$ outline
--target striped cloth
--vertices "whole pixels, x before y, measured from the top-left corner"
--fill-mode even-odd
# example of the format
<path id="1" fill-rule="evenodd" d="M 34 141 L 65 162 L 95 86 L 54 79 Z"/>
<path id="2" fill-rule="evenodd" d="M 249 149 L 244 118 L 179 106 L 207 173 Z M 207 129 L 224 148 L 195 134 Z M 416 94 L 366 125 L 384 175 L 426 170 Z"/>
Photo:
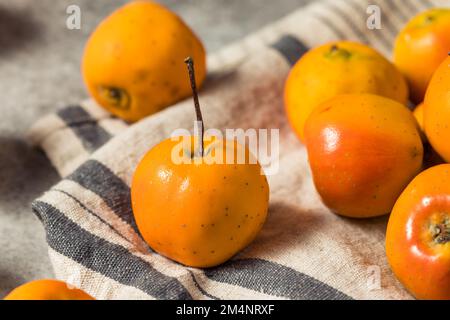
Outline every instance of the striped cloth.
<path id="1" fill-rule="evenodd" d="M 294 136 L 286 121 L 282 101 L 284 81 L 291 66 L 308 48 L 336 39 L 349 39 L 369 43 L 388 56 L 396 33 L 412 15 L 432 6 L 443 5 L 449 1 L 415 0 L 351 0 L 339 1 L 319 1 L 302 9 L 209 57 L 209 75 L 200 95 L 206 126 L 214 128 L 280 128 L 280 171 L 270 177 L 271 199 L 268 218 L 262 231 L 252 244 L 224 265 L 204 270 L 184 267 L 155 253 L 143 242 L 136 228 L 130 205 L 130 181 L 135 167 L 145 152 L 179 128 L 192 128 L 194 117 L 192 102 L 188 99 L 130 126 L 113 117 L 90 101 L 68 107 L 42 119 L 30 130 L 29 139 L 35 144 L 41 146 L 64 179 L 32 203 L 33 209 L 46 230 L 50 257 L 57 277 L 83 289 L 98 299 L 405 299 L 411 298 L 389 270 L 384 251 L 385 217 L 361 221 L 337 217 L 322 205 L 312 183 L 304 147 Z M 378 4 L 382 11 L 382 30 L 368 30 L 366 24 L 368 4 Z"/>

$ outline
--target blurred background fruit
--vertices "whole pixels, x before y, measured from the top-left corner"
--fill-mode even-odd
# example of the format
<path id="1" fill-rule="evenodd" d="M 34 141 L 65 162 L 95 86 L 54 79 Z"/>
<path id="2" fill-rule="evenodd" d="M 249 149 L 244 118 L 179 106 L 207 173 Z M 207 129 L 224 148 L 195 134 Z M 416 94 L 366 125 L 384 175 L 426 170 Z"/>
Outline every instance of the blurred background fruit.
<path id="1" fill-rule="evenodd" d="M 410 87 L 410 92 L 411 100 L 417 104 L 423 101 L 428 84 L 435 70 L 445 58 L 450 49 L 450 9 L 446 8 L 433 8 L 422 13 L 411 19 L 397 37 L 394 48 L 394 62 L 407 79 Z"/>
<path id="2" fill-rule="evenodd" d="M 370 93 L 388 97 L 406 105 L 408 98 L 408 88 L 405 80 L 395 66 L 374 49 L 359 43 L 347 41 L 339 41 L 326 44 L 312 49 L 299 60 L 292 69 L 285 84 L 285 105 L 288 118 L 291 125 L 302 141 L 304 137 L 304 125 L 308 117 L 317 105 L 339 94 L 352 93 Z"/>
<path id="3" fill-rule="evenodd" d="M 430 143 L 440 156 L 448 162 L 450 162 L 450 57 L 447 57 L 435 72 L 428 88 L 425 99 L 424 116 L 424 125 L 426 135 Z"/>
<path id="4" fill-rule="evenodd" d="M 184 59 L 188 56 L 192 56 L 196 60 L 197 80 L 199 87 L 203 82 L 206 75 L 206 53 L 201 42 L 193 32 L 178 16 L 161 5 L 150 1 L 133 1 L 114 12 L 102 22 L 92 34 L 86 46 L 83 59 L 82 68 L 84 80 L 90 93 L 98 103 L 112 113 L 128 121 L 136 121 L 146 116 L 161 110 L 190 95 L 189 83 L 185 70 Z"/>

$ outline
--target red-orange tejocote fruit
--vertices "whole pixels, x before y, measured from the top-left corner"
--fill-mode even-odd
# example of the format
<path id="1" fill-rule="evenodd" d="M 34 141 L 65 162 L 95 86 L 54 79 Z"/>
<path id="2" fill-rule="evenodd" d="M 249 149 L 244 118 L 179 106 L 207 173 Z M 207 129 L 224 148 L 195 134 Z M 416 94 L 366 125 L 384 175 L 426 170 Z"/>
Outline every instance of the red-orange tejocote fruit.
<path id="1" fill-rule="evenodd" d="M 120 8 L 100 23 L 90 37 L 85 47 L 82 65 L 83 77 L 88 90 L 97 103 L 115 115 L 128 121 L 136 121 L 146 116 L 157 112 L 190 95 L 191 91 L 186 79 L 183 59 L 187 56 L 191 56 L 195 59 L 197 67 L 197 80 L 200 85 L 206 77 L 206 55 L 205 50 L 201 42 L 193 32 L 177 15 L 158 3 L 150 1 L 133 1 Z"/>
<path id="2" fill-rule="evenodd" d="M 419 14 L 408 22 L 396 38 L 394 49 L 394 63 L 405 76 L 409 82 L 411 99 L 414 103 L 419 103 L 423 101 L 426 90 L 430 80 L 435 70 L 445 58 L 450 49 L 450 8 L 433 8 Z"/>
<path id="3" fill-rule="evenodd" d="M 3 299 L 6 300 L 96 300 L 85 292 L 79 289 L 72 288 L 65 282 L 57 280 L 46 279 L 44 280 L 38 280 L 27 283 L 16 288 Z"/>
<path id="4" fill-rule="evenodd" d="M 335 97 L 317 107 L 308 119 L 305 126 L 305 138 L 309 161 L 315 186 L 323 201 L 331 210 L 341 215 L 358 218 L 378 216 L 389 213 L 401 192 L 422 167 L 423 148 L 417 124 L 411 111 L 405 106 L 393 100 L 372 94 L 349 94 Z"/>
<path id="5" fill-rule="evenodd" d="M 393 209 L 389 219 L 386 236 L 386 252 L 392 270 L 405 287 L 418 299 L 450 299 L 450 164 L 443 164 L 425 170 L 413 179 L 398 199 Z"/>
<path id="6" fill-rule="evenodd" d="M 430 83 L 425 97 L 424 118 L 424 126 L 426 135 L 430 143 L 443 159 L 450 163 L 450 57 L 447 57 L 436 70 Z"/>
<path id="7" fill-rule="evenodd" d="M 184 265 L 195 267 L 212 267 L 225 262 L 250 243 L 256 236 L 262 227 L 267 215 L 269 195 L 269 186 L 261 167 L 253 157 L 247 147 L 239 144 L 235 141 L 228 141 L 218 138 L 204 138 L 202 131 L 199 137 L 171 138 L 163 141 L 151 149 L 138 164 L 133 177 L 131 189 L 132 206 L 135 219 L 141 235 L 151 248 L 163 255 Z M 188 60 L 198 121 L 202 122 L 194 81 L 192 60 Z M 244 163 L 237 162 L 238 154 L 245 155 Z M 228 161 L 227 155 L 231 155 L 232 162 Z"/>
<path id="8" fill-rule="evenodd" d="M 350 41 L 336 41 L 319 46 L 310 50 L 296 63 L 290 72 L 285 84 L 284 98 L 287 117 L 297 136 L 304 141 L 304 125 L 308 117 L 319 104 L 339 94 L 362 93 L 370 93 L 388 97 L 406 105 L 408 98 L 408 87 L 405 79 L 395 66 L 378 52 L 366 45 Z"/>

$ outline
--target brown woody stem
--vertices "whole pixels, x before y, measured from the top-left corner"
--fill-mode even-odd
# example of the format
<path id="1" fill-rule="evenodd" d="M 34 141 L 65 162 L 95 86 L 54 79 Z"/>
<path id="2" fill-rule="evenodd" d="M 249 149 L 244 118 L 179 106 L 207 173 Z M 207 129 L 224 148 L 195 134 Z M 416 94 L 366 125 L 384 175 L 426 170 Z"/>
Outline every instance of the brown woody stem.
<path id="1" fill-rule="evenodd" d="M 202 115 L 200 107 L 197 88 L 195 78 L 194 62 L 192 58 L 191 57 L 187 57 L 184 62 L 187 64 L 192 92 L 193 93 L 193 97 L 195 109 L 196 114 L 197 122 L 200 123 L 201 129 L 200 127 L 199 142 L 199 152 L 202 157 L 203 157 L 204 153 L 204 127 Z"/>

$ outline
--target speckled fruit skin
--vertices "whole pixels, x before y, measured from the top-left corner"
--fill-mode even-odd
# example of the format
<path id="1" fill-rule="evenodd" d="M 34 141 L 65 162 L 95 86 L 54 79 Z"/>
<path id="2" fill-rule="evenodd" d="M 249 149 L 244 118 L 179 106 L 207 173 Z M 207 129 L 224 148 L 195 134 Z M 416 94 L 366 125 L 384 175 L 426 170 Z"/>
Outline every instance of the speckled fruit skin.
<path id="1" fill-rule="evenodd" d="M 256 236 L 264 224 L 268 210 L 269 188 L 266 178 L 258 163 L 232 164 L 211 164 L 213 155 L 219 152 L 225 153 L 226 148 L 243 151 L 249 157 L 249 151 L 234 142 L 213 139 L 205 142 L 204 163 L 176 164 L 170 155 L 179 142 L 167 139 L 150 150 L 139 163 L 133 178 L 131 191 L 133 212 L 140 232 L 149 246 L 159 253 L 182 264 L 193 267 L 211 267 L 223 263 L 249 244 Z M 190 159 L 192 151 L 188 150 L 182 155 Z"/>
<path id="2" fill-rule="evenodd" d="M 359 43 L 347 41 L 339 41 L 326 44 L 315 48 L 306 53 L 293 67 L 286 81 L 284 95 L 286 113 L 292 127 L 299 138 L 304 142 L 304 125 L 308 117 L 319 104 L 339 94 L 356 93 L 370 93 L 388 97 L 406 105 L 408 98 L 408 88 L 405 79 L 393 64 L 372 48 Z"/>
<path id="3" fill-rule="evenodd" d="M 450 49 L 450 9 L 440 8 L 434 8 L 421 13 L 409 21 L 399 34 L 396 39 L 394 47 L 394 63 L 405 76 L 407 78 L 410 88 L 411 100 L 416 103 L 422 102 L 429 82 L 434 72 L 439 65 L 445 58 Z"/>
<path id="4" fill-rule="evenodd" d="M 27 283 L 15 289 L 3 299 L 5 300 L 95 300 L 95 299 L 80 289 L 69 289 L 68 284 L 62 281 L 46 279 L 44 280 L 38 280 Z"/>
<path id="5" fill-rule="evenodd" d="M 206 77 L 206 55 L 203 45 L 189 27 L 175 14 L 159 4 L 149 1 L 134 1 L 125 5 L 113 13 L 102 22 L 91 35 L 85 47 L 82 68 L 83 77 L 88 90 L 97 103 L 120 118 L 132 122 L 154 113 L 190 95 L 191 91 L 185 69 L 184 59 L 190 55 L 196 62 L 196 79 L 199 87 Z"/>
<path id="6" fill-rule="evenodd" d="M 340 215 L 358 218 L 373 217 L 389 213 L 402 190 L 421 169 L 423 154 L 423 148 L 417 125 L 411 111 L 405 106 L 391 99 L 369 94 L 350 94 L 335 97 L 317 107 L 306 122 L 305 130 L 306 146 L 315 186 L 323 201 L 331 210 Z"/>
<path id="7" fill-rule="evenodd" d="M 416 297 L 420 299 L 450 299 L 450 164 L 444 164 L 427 169 L 415 177 L 403 192 L 396 203 L 389 219 L 386 236 L 386 251 L 389 262 L 394 273 L 407 289 Z"/>
<path id="8" fill-rule="evenodd" d="M 447 57 L 438 68 L 433 76 L 428 88 L 425 99 L 424 120 L 425 133 L 430 143 L 433 147 L 446 162 L 450 162 L 450 57 Z"/>

